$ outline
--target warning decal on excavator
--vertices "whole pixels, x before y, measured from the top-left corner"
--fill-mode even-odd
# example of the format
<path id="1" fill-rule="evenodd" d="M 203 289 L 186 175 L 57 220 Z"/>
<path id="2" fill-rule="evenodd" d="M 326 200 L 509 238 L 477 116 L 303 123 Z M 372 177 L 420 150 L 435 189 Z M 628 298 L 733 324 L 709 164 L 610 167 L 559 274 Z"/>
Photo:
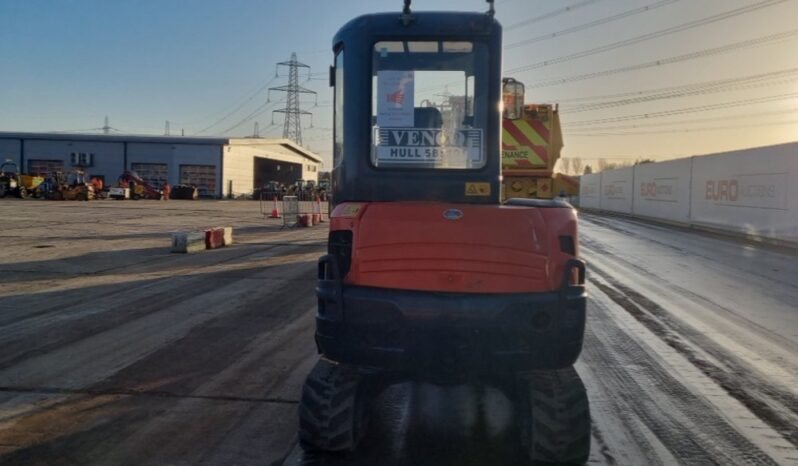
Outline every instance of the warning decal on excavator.
<path id="1" fill-rule="evenodd" d="M 465 185 L 465 196 L 489 196 L 491 193 L 491 187 L 489 182 L 467 182 Z"/>

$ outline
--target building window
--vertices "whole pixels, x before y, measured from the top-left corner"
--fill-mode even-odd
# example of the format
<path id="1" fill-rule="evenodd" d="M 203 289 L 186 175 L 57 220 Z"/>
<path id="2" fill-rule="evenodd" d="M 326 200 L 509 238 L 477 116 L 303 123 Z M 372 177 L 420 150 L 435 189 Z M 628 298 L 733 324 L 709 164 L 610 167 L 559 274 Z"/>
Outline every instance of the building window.
<path id="1" fill-rule="evenodd" d="M 180 165 L 180 184 L 193 186 L 197 188 L 201 196 L 216 196 L 216 166 L 212 165 Z"/>
<path id="2" fill-rule="evenodd" d="M 94 153 L 78 152 L 72 152 L 70 155 L 71 165 L 78 167 L 89 167 L 93 165 Z"/>
<path id="3" fill-rule="evenodd" d="M 131 171 L 135 172 L 142 180 L 157 189 L 161 189 L 164 184 L 168 181 L 168 164 L 144 163 L 130 163 Z"/>

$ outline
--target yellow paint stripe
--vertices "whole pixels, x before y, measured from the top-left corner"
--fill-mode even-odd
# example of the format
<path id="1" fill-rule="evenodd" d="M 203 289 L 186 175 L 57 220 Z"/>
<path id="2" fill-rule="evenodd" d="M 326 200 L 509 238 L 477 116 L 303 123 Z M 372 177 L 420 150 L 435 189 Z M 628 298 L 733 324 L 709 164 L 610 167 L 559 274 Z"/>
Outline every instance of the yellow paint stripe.
<path id="1" fill-rule="evenodd" d="M 509 132 L 503 129 L 502 134 L 502 140 L 503 144 L 511 145 L 514 146 L 519 147 L 520 145 L 517 140 L 515 140 Z"/>
<path id="2" fill-rule="evenodd" d="M 547 142 L 524 120 L 519 120 L 514 122 L 517 127 L 528 139 L 536 145 L 543 146 L 548 146 Z"/>

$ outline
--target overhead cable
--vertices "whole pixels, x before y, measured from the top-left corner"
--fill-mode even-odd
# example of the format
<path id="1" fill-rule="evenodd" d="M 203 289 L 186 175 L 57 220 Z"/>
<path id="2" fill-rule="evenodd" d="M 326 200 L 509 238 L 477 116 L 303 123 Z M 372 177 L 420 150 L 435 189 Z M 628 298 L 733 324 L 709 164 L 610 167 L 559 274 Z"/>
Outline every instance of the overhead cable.
<path id="1" fill-rule="evenodd" d="M 778 33 L 733 43 L 718 47 L 643 63 L 601 71 L 559 78 L 555 78 L 526 85 L 527 88 L 535 88 L 546 87 L 612 75 L 675 63 L 709 57 L 744 49 L 790 39 L 798 36 L 798 28 Z"/>
<path id="2" fill-rule="evenodd" d="M 798 98 L 798 93 L 789 93 L 787 94 L 782 94 L 735 101 L 729 102 L 677 109 L 641 114 L 590 120 L 577 121 L 568 123 L 569 128 L 583 126 L 645 119 L 649 119 L 686 114 L 690 113 L 707 111 L 737 107 L 741 106 L 789 100 Z"/>
<path id="3" fill-rule="evenodd" d="M 210 125 L 193 134 L 198 135 L 216 126 L 220 123 L 224 121 L 236 113 L 248 103 L 252 101 L 255 97 L 266 89 L 278 76 L 275 76 L 256 90 L 256 91 L 226 114 Z"/>
<path id="4" fill-rule="evenodd" d="M 654 10 L 660 7 L 677 2 L 678 0 L 660 0 L 651 4 L 641 7 L 633 9 L 614 15 L 599 19 L 583 24 L 564 29 L 556 32 L 545 34 L 531 38 L 511 43 L 504 45 L 504 48 L 508 50 L 538 42 L 563 36 L 572 33 L 577 32 L 614 21 Z"/>
<path id="5" fill-rule="evenodd" d="M 590 56 L 623 47 L 691 29 L 744 14 L 785 2 L 786 0 L 765 0 L 758 3 L 731 10 L 723 13 L 669 28 L 594 48 L 580 52 L 527 65 L 508 70 L 509 73 L 521 72 L 544 67 Z"/>
<path id="6" fill-rule="evenodd" d="M 754 80 L 715 86 L 696 87 L 679 91 L 668 92 L 612 101 L 608 101 L 571 107 L 561 107 L 560 112 L 570 114 L 598 110 L 661 100 L 711 94 L 777 86 L 788 84 L 798 81 L 798 75 L 788 78 L 761 80 Z"/>
<path id="7" fill-rule="evenodd" d="M 549 100 L 562 104 L 560 105 L 580 102 L 601 101 L 631 97 L 641 97 L 646 95 L 687 90 L 698 88 L 721 86 L 734 83 L 739 83 L 757 80 L 773 79 L 792 76 L 798 73 L 798 68 L 789 68 L 785 69 L 735 78 L 699 82 L 654 89 L 632 91 L 620 93 L 588 96 L 554 98 Z"/>
<path id="8" fill-rule="evenodd" d="M 531 24 L 555 17 L 567 13 L 602 0 L 584 0 L 579 2 L 578 2 L 542 15 L 531 18 L 515 23 L 509 25 L 503 28 L 506 32 L 515 29 Z"/>
<path id="9" fill-rule="evenodd" d="M 796 109 L 790 109 L 759 112 L 728 115 L 717 117 L 702 118 L 685 120 L 681 119 L 676 121 L 649 123 L 639 123 L 622 125 L 604 126 L 591 126 L 579 128 L 569 128 L 567 124 L 563 124 L 563 128 L 570 134 L 577 132 L 614 131 L 623 130 L 634 129 L 657 128 L 671 126 L 678 126 L 688 124 L 719 122 L 742 119 L 750 120 L 762 117 L 769 117 L 779 115 L 794 115 L 798 114 L 798 108 Z"/>
<path id="10" fill-rule="evenodd" d="M 798 120 L 790 120 L 779 122 L 770 122 L 746 124 L 706 127 L 689 128 L 654 131 L 626 132 L 586 133 L 577 133 L 569 134 L 569 137 L 606 137 L 646 135 L 683 133 L 696 132 L 702 132 L 717 131 L 735 129 L 744 129 L 756 127 L 765 127 L 789 125 L 798 125 Z"/>
<path id="11" fill-rule="evenodd" d="M 277 101 L 269 101 L 265 102 L 250 113 L 237 123 L 236 124 L 221 132 L 221 134 L 225 134 L 237 128 L 243 124 L 264 113 L 271 107 L 279 103 L 284 103 L 286 100 L 281 100 Z"/>

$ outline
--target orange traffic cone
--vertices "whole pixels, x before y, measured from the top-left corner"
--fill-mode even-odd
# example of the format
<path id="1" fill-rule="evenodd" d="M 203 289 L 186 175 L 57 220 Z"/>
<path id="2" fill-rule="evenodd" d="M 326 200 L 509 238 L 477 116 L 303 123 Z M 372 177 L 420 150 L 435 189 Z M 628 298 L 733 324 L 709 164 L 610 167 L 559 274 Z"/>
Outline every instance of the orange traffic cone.
<path id="1" fill-rule="evenodd" d="M 273 209 L 271 213 L 268 218 L 273 218 L 277 219 L 281 218 L 280 214 L 278 210 L 277 201 L 277 196 L 274 196 L 273 201 Z"/>

